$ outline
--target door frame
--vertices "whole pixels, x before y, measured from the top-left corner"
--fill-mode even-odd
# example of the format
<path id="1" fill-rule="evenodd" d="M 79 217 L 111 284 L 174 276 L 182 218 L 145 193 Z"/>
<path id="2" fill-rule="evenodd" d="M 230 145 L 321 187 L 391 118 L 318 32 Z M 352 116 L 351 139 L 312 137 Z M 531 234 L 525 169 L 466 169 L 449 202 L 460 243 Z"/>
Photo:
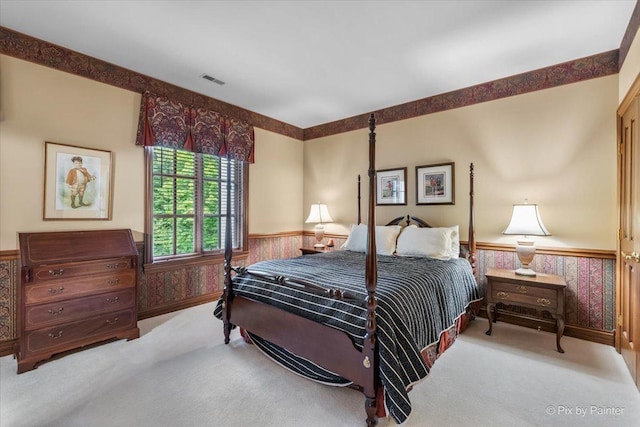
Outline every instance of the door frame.
<path id="1" fill-rule="evenodd" d="M 617 352 L 621 353 L 621 331 L 622 301 L 620 297 L 622 290 L 622 282 L 623 264 L 621 256 L 622 226 L 620 222 L 622 207 L 622 188 L 621 184 L 622 176 L 622 152 L 621 152 L 624 127 L 623 122 L 623 116 L 631 105 L 636 97 L 640 97 L 640 73 L 639 73 L 617 109 L 617 113 L 616 117 L 617 123 L 617 136 L 616 140 L 617 164 L 617 217 L 618 225 L 616 243 L 616 298 L 615 305 L 616 309 L 615 326 L 615 347 Z"/>

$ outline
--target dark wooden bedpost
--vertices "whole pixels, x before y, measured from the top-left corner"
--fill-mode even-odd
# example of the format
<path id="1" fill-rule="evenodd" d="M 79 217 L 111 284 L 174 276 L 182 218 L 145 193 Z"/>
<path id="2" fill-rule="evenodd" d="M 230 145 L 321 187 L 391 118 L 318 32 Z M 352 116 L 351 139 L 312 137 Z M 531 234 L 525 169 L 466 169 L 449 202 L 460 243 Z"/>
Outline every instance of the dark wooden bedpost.
<path id="1" fill-rule="evenodd" d="M 377 425 L 376 412 L 376 401 L 378 374 L 378 360 L 376 350 L 376 331 L 377 327 L 375 310 L 377 305 L 375 293 L 377 285 L 377 255 L 375 233 L 376 220 L 375 215 L 376 185 L 375 154 L 375 117 L 373 112 L 369 119 L 369 127 L 370 131 L 369 138 L 369 192 L 367 237 L 365 278 L 367 293 L 367 318 L 365 330 L 363 353 L 363 364 L 365 368 L 373 370 L 368 377 L 367 384 L 363 384 L 363 390 L 366 398 L 365 405 L 367 416 L 366 422 L 369 427 Z"/>
<path id="2" fill-rule="evenodd" d="M 358 174 L 357 187 L 357 204 L 358 202 L 357 209 L 357 221 L 356 225 L 359 225 L 361 222 L 361 176 L 362 175 Z"/>
<path id="3" fill-rule="evenodd" d="M 231 275 L 232 242 L 231 211 L 231 162 L 229 157 L 227 157 L 227 177 L 226 200 L 226 216 L 225 239 L 225 246 L 224 283 L 222 309 L 222 314 L 224 337 L 225 344 L 228 344 L 230 340 L 230 334 L 232 326 L 230 322 L 230 305 L 229 303 L 232 298 L 233 293 Z"/>
<path id="4" fill-rule="evenodd" d="M 469 261 L 472 267 L 473 273 L 477 282 L 478 276 L 476 254 L 475 222 L 474 219 L 474 165 L 472 162 L 470 165 L 470 194 L 469 192 L 470 200 L 469 225 L 469 235 L 468 239 L 469 243 Z"/>

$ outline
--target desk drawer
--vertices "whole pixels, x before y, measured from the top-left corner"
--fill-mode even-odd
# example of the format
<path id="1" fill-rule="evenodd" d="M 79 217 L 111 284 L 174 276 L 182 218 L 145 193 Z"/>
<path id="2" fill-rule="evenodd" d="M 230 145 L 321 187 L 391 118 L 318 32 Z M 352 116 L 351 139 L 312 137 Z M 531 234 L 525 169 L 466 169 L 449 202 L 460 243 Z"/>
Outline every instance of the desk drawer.
<path id="1" fill-rule="evenodd" d="M 102 291 L 116 291 L 124 288 L 135 287 L 136 271 L 131 269 L 104 274 L 97 274 L 84 277 L 78 277 L 71 280 L 60 279 L 55 281 L 46 281 L 45 283 L 29 284 L 25 286 L 25 304 L 29 305 L 31 304 L 51 302 L 93 294 Z"/>
<path id="2" fill-rule="evenodd" d="M 72 348 L 69 344 L 74 343 L 77 347 L 98 341 L 101 336 L 112 335 L 119 330 L 124 330 L 136 327 L 136 320 L 133 309 L 129 309 L 113 313 L 105 314 L 94 318 L 54 327 L 27 332 L 25 337 L 26 351 L 25 357 L 38 352 L 55 352 L 58 348 L 62 351 Z"/>
<path id="3" fill-rule="evenodd" d="M 80 262 L 43 265 L 33 268 L 33 277 L 30 282 L 48 280 L 53 280 L 70 277 L 119 271 L 132 268 L 132 260 L 129 258 L 111 258 L 97 261 Z"/>
<path id="4" fill-rule="evenodd" d="M 135 289 L 131 288 L 126 290 L 87 297 L 25 307 L 25 322 L 24 329 L 29 330 L 70 322 L 87 318 L 99 314 L 112 311 L 121 310 L 135 305 Z"/>

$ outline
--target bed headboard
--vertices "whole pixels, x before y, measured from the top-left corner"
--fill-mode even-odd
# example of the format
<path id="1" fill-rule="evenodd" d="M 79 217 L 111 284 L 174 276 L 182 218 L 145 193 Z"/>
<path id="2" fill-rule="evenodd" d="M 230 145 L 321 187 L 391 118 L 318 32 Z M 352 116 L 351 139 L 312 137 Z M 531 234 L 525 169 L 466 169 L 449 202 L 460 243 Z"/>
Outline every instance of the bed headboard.
<path id="1" fill-rule="evenodd" d="M 475 231 L 474 198 L 474 164 L 471 162 L 469 169 L 470 190 L 469 195 L 469 213 L 468 236 L 468 245 L 460 245 L 460 256 L 467 259 L 470 263 L 474 272 L 474 276 L 478 279 L 477 272 L 476 246 Z M 385 225 L 398 225 L 407 226 L 413 223 L 420 227 L 427 227 L 432 228 L 432 226 L 419 218 L 408 215 L 395 218 Z M 357 196 L 358 201 L 357 212 L 357 224 L 361 224 L 361 178 L 358 174 L 357 185 L 358 183 Z"/>
<path id="2" fill-rule="evenodd" d="M 385 225 L 399 225 L 403 227 L 408 226 L 414 224 L 419 227 L 426 228 L 433 228 L 428 223 L 419 218 L 409 215 L 405 216 L 400 216 L 390 221 Z"/>

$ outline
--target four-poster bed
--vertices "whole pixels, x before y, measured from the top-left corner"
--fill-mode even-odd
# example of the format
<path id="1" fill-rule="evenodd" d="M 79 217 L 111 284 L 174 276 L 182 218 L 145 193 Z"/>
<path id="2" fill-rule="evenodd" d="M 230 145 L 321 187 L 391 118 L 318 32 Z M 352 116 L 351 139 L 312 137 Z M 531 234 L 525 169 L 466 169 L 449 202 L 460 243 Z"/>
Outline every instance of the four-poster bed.
<path id="1" fill-rule="evenodd" d="M 229 342 L 230 329 L 237 326 L 246 331 L 253 342 L 268 356 L 295 372 L 324 383 L 349 386 L 360 390 L 365 396 L 366 423 L 372 427 L 386 408 L 398 423 L 408 418 L 411 409 L 407 394 L 412 385 L 427 375 L 435 358 L 451 344 L 454 337 L 466 324 L 467 316 L 474 316 L 473 309 L 480 299 L 475 278 L 475 241 L 473 207 L 473 164 L 470 170 L 470 212 L 468 249 L 460 259 L 457 254 L 440 259 L 414 256 L 411 252 L 395 257 L 396 237 L 400 248 L 402 216 L 383 226 L 375 226 L 375 119 L 373 113 L 369 120 L 369 199 L 367 212 L 366 240 L 362 242 L 363 251 L 347 250 L 283 260 L 261 262 L 247 268 L 231 266 L 231 229 L 227 220 L 225 248 L 225 287 L 214 314 L 224 321 L 225 344 Z M 423 221 L 407 215 L 407 233 L 419 233 L 413 222 L 422 227 L 430 227 Z M 385 252 L 388 240 L 393 240 L 393 255 Z M 376 235 L 382 236 L 378 248 Z M 453 241 L 447 239 L 448 251 Z M 384 240 L 391 232 L 392 238 Z"/>

